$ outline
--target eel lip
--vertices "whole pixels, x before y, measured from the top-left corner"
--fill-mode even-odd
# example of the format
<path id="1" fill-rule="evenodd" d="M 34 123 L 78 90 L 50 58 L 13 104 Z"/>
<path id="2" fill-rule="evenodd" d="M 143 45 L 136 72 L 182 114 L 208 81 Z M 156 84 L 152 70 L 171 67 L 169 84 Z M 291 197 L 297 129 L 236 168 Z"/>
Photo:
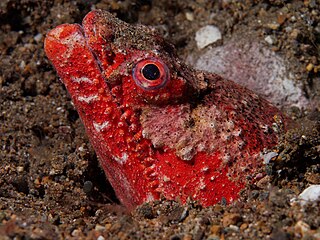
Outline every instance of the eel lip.
<path id="1" fill-rule="evenodd" d="M 67 51 L 68 47 L 74 45 L 71 43 L 77 42 L 81 44 L 85 44 L 84 41 L 83 31 L 82 27 L 78 24 L 63 24 L 56 27 L 48 32 L 44 41 L 44 49 L 46 54 L 48 58 L 52 61 L 59 58 L 63 52 Z"/>
<path id="2" fill-rule="evenodd" d="M 61 24 L 48 32 L 46 36 L 45 43 L 46 43 L 49 38 L 52 41 L 62 41 L 60 42 L 67 40 L 76 35 L 83 35 L 83 30 L 80 24 Z"/>

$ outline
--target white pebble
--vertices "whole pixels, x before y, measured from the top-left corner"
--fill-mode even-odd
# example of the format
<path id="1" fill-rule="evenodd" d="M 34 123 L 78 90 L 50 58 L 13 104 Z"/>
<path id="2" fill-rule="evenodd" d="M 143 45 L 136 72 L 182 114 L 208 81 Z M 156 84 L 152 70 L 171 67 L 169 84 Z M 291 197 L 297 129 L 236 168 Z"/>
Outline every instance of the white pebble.
<path id="1" fill-rule="evenodd" d="M 105 227 L 101 225 L 97 224 L 95 227 L 95 230 L 98 231 L 104 231 L 105 229 Z"/>
<path id="2" fill-rule="evenodd" d="M 303 206 L 307 201 L 315 201 L 319 199 L 320 197 L 320 185 L 311 185 L 302 192 L 299 196 L 299 201 L 300 199 Z"/>
<path id="3" fill-rule="evenodd" d="M 267 36 L 266 36 L 264 40 L 269 44 L 272 45 L 274 42 L 271 36 L 269 35 Z"/>
<path id="4" fill-rule="evenodd" d="M 24 69 L 26 66 L 26 64 L 24 60 L 23 59 L 20 63 L 19 67 L 21 68 L 19 69 Z"/>
<path id="5" fill-rule="evenodd" d="M 194 16 L 192 12 L 187 12 L 186 11 L 185 16 L 188 21 L 193 21 L 194 20 Z"/>
<path id="6" fill-rule="evenodd" d="M 17 169 L 18 172 L 20 173 L 24 171 L 24 167 L 22 166 L 18 166 Z"/>
<path id="7" fill-rule="evenodd" d="M 40 42 L 42 40 L 43 36 L 41 33 L 39 33 L 33 37 L 35 38 L 33 39 L 37 42 Z"/>
<path id="8" fill-rule="evenodd" d="M 84 147 L 82 146 L 81 146 L 77 149 L 81 152 L 85 151 L 84 150 Z"/>
<path id="9" fill-rule="evenodd" d="M 200 49 L 202 49 L 211 44 L 221 39 L 222 38 L 220 30 L 215 26 L 211 25 L 207 25 L 199 29 L 196 33 L 195 39 L 196 41 L 197 47 Z"/>
<path id="10" fill-rule="evenodd" d="M 274 152 L 269 152 L 267 153 L 262 156 L 264 161 L 264 164 L 269 164 L 270 160 L 274 157 L 278 155 L 278 153 Z"/>

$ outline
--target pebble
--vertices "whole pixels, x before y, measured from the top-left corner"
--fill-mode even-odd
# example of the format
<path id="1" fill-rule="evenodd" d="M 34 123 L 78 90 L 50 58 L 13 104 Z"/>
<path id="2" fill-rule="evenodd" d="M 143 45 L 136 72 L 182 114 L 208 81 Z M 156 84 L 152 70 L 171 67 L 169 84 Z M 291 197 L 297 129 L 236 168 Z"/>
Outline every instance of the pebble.
<path id="1" fill-rule="evenodd" d="M 92 191 L 93 187 L 93 183 L 90 181 L 85 181 L 83 187 L 83 191 L 87 194 L 88 194 Z"/>
<path id="2" fill-rule="evenodd" d="M 305 173 L 305 178 L 309 183 L 314 184 L 320 184 L 320 173 L 307 173 L 306 175 Z"/>
<path id="3" fill-rule="evenodd" d="M 282 25 L 285 21 L 287 18 L 287 14 L 281 13 L 277 16 L 277 20 L 278 24 Z"/>
<path id="4" fill-rule="evenodd" d="M 247 223 L 243 223 L 242 225 L 241 223 L 240 230 L 244 230 L 248 228 L 248 224 Z"/>
<path id="5" fill-rule="evenodd" d="M 81 230 L 80 229 L 76 229 L 72 231 L 71 235 L 74 237 L 79 237 L 81 234 Z"/>
<path id="6" fill-rule="evenodd" d="M 185 16 L 188 21 L 193 21 L 194 19 L 194 14 L 191 12 L 187 12 L 186 11 Z"/>
<path id="7" fill-rule="evenodd" d="M 312 185 L 307 188 L 299 195 L 298 199 L 299 199 L 301 204 L 303 205 L 307 203 L 305 202 L 312 201 L 317 201 L 320 197 L 320 185 Z"/>
<path id="8" fill-rule="evenodd" d="M 267 24 L 267 27 L 273 30 L 277 30 L 280 26 L 280 24 L 276 23 L 271 23 Z"/>
<path id="9" fill-rule="evenodd" d="M 184 235 L 182 239 L 185 240 L 192 240 L 192 235 L 188 234 L 187 234 L 185 235 Z"/>
<path id="10" fill-rule="evenodd" d="M 274 41 L 270 35 L 266 36 L 264 40 L 269 44 L 271 45 L 275 42 Z"/>
<path id="11" fill-rule="evenodd" d="M 270 160 L 275 157 L 278 156 L 278 153 L 272 151 L 267 153 L 263 155 L 262 155 L 264 162 L 264 164 L 269 164 Z"/>
<path id="12" fill-rule="evenodd" d="M 40 179 L 38 178 L 37 177 L 34 181 L 35 186 L 36 185 L 40 185 L 41 183 Z"/>
<path id="13" fill-rule="evenodd" d="M 195 38 L 198 49 L 202 49 L 211 44 L 221 39 L 222 37 L 220 30 L 215 26 L 211 25 L 207 25 L 199 29 L 196 33 L 196 34 Z"/>
<path id="14" fill-rule="evenodd" d="M 274 228 L 270 236 L 271 239 L 276 240 L 287 240 L 291 239 L 288 237 L 291 235 L 287 234 L 284 230 L 278 228 Z"/>
<path id="15" fill-rule="evenodd" d="M 228 79 L 231 79 L 266 98 L 274 104 L 280 106 L 287 106 L 306 107 L 310 101 L 306 98 L 302 89 L 301 81 L 297 81 L 299 77 L 295 75 L 287 68 L 286 61 L 282 56 L 277 54 L 261 43 L 248 38 L 244 38 L 236 35 L 234 38 L 224 41 L 223 45 L 210 48 L 206 48 L 204 52 L 190 54 L 187 60 L 189 65 L 193 66 L 197 69 L 216 73 Z"/>
<path id="16" fill-rule="evenodd" d="M 83 152 L 85 150 L 83 146 L 81 146 L 77 149 L 81 152 Z"/>
<path id="17" fill-rule="evenodd" d="M 219 225 L 212 225 L 210 229 L 212 235 L 217 236 L 219 236 L 221 232 L 221 226 Z"/>
<path id="18" fill-rule="evenodd" d="M 18 166 L 17 169 L 18 172 L 20 173 L 24 171 L 24 167 L 22 166 Z"/>
<path id="19" fill-rule="evenodd" d="M 0 214 L 0 222 L 3 222 L 1 221 L 5 220 L 6 216 L 6 213 L 3 211 L 1 211 Z"/>
<path id="20" fill-rule="evenodd" d="M 26 66 L 25 60 L 24 62 L 23 59 L 20 63 L 19 67 L 21 67 L 19 68 L 23 70 Z"/>
<path id="21" fill-rule="evenodd" d="M 218 236 L 214 235 L 213 235 L 209 235 L 207 239 L 208 240 L 218 240 L 223 239 Z"/>
<path id="22" fill-rule="evenodd" d="M 295 232 L 303 237 L 307 233 L 310 231 L 310 226 L 306 223 L 300 220 L 301 221 L 298 221 L 294 227 Z"/>
<path id="23" fill-rule="evenodd" d="M 240 222 L 242 218 L 241 217 L 239 214 L 235 213 L 228 213 L 224 215 L 222 221 L 224 227 L 230 226 L 231 225 L 235 225 L 239 222 Z"/>
<path id="24" fill-rule="evenodd" d="M 263 189 L 267 188 L 270 184 L 271 180 L 270 176 L 266 176 L 264 177 L 257 182 L 256 185 L 258 187 L 261 189 Z"/>
<path id="25" fill-rule="evenodd" d="M 229 228 L 231 230 L 237 232 L 239 231 L 239 227 L 235 225 L 230 225 Z"/>
<path id="26" fill-rule="evenodd" d="M 104 231 L 105 229 L 105 227 L 101 225 L 97 224 L 95 227 L 95 230 L 98 231 Z"/>
<path id="27" fill-rule="evenodd" d="M 313 70 L 314 66 L 312 63 L 310 63 L 306 66 L 306 70 L 309 72 Z"/>
<path id="28" fill-rule="evenodd" d="M 34 36 L 34 40 L 37 42 L 40 42 L 42 40 L 43 36 L 43 34 L 39 33 Z"/>
<path id="29" fill-rule="evenodd" d="M 300 34 L 300 31 L 297 29 L 293 29 L 291 33 L 290 32 L 290 37 L 293 39 L 297 39 Z"/>

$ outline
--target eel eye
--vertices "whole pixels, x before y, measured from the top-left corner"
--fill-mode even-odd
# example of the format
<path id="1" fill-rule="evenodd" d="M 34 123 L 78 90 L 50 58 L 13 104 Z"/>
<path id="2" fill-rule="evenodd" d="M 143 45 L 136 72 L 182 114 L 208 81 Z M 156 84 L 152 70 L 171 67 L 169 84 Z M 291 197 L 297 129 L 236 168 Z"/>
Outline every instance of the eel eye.
<path id="1" fill-rule="evenodd" d="M 165 86 L 169 79 L 169 70 L 167 66 L 160 60 L 156 58 L 148 58 L 140 61 L 136 64 L 132 71 L 132 75 L 134 80 L 138 86 L 145 90 L 153 90 L 161 88 Z"/>

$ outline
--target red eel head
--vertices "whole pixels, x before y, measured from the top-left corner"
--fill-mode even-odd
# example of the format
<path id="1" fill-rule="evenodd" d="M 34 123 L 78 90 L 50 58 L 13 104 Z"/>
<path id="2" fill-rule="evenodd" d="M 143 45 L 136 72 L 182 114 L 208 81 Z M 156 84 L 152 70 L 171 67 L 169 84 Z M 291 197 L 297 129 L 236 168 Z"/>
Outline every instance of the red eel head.
<path id="1" fill-rule="evenodd" d="M 174 48 L 155 33 L 152 29 L 142 26 L 132 26 L 119 20 L 107 12 L 97 10 L 89 13 L 85 18 L 82 25 L 70 24 L 61 25 L 49 32 L 45 41 L 45 51 L 67 88 L 85 126 L 91 142 L 95 149 L 106 174 L 123 204 L 130 208 L 147 201 L 158 199 L 161 195 L 170 199 L 179 199 L 184 203 L 189 197 L 197 200 L 206 207 L 224 199 L 231 201 L 238 198 L 239 191 L 249 182 L 254 182 L 256 176 L 261 170 L 263 152 L 277 143 L 279 132 L 282 128 L 283 117 L 279 111 L 268 102 L 247 89 L 213 74 L 196 71 L 181 63 L 175 54 Z"/>
<path id="2" fill-rule="evenodd" d="M 95 11 L 88 14 L 83 21 L 83 26 L 88 43 L 91 49 L 97 57 L 105 77 L 111 90 L 115 92 L 120 91 L 121 93 L 115 97 L 120 104 L 125 104 L 133 108 L 139 108 L 147 103 L 160 104 L 173 103 L 187 97 L 187 90 L 190 86 L 186 79 L 181 76 L 183 70 L 180 62 L 176 56 L 173 46 L 166 42 L 153 30 L 142 25 L 134 27 L 113 17 L 112 15 L 101 11 Z"/>

